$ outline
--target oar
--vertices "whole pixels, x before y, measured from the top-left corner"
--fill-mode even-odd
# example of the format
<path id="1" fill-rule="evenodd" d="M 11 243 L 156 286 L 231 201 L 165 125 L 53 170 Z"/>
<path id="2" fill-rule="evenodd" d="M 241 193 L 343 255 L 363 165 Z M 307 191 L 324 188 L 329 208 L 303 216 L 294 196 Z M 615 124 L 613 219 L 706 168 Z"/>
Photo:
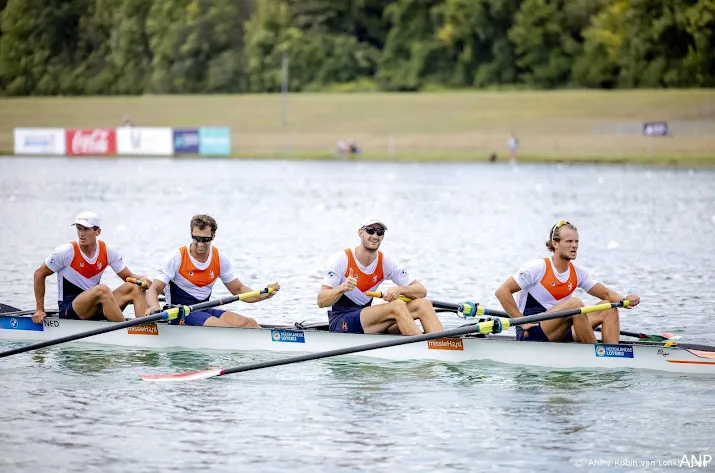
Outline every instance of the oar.
<path id="1" fill-rule="evenodd" d="M 139 375 L 143 380 L 152 381 L 184 381 L 217 377 L 242 372 L 337 356 L 402 345 L 447 337 L 455 337 L 472 333 L 498 333 L 512 325 L 520 325 L 610 309 L 616 307 L 627 306 L 631 303 L 627 300 L 616 303 L 606 303 L 585 307 L 521 317 L 516 319 L 504 319 L 498 318 L 443 331 L 412 336 L 408 336 L 367 344 L 286 358 L 275 360 L 250 364 L 228 369 L 212 369 L 195 372 L 172 374 L 157 374 Z M 484 309 L 485 313 L 490 309 Z"/>
<path id="2" fill-rule="evenodd" d="M 31 310 L 20 310 L 13 312 L 0 312 L 0 317 L 20 317 L 30 315 L 34 315 L 37 310 L 33 309 Z M 53 315 L 57 315 L 58 311 L 47 310 L 46 313 L 48 316 Z"/>
<path id="3" fill-rule="evenodd" d="M 680 338 L 680 336 L 675 334 L 669 333 L 664 333 L 659 335 L 655 334 L 649 334 L 627 331 L 620 331 L 620 335 L 636 338 L 646 341 L 653 341 L 658 342 L 672 340 L 676 340 Z M 595 331 L 600 332 L 601 328 L 600 327 L 595 329 Z"/>
<path id="4" fill-rule="evenodd" d="M 503 311 L 485 308 L 477 303 L 468 302 L 460 303 L 453 303 L 431 300 L 432 306 L 439 309 L 444 309 L 451 312 L 461 313 L 466 317 L 471 317 L 484 315 L 488 315 L 509 318 L 509 314 Z M 382 298 L 382 292 L 377 292 L 369 291 L 365 293 L 368 297 L 378 298 Z M 410 302 L 412 299 L 402 296 L 398 296 L 399 299 L 405 302 Z"/>
<path id="5" fill-rule="evenodd" d="M 272 288 L 266 288 L 261 290 L 256 290 L 227 298 L 211 300 L 190 306 L 184 306 L 172 307 L 163 311 L 154 313 L 144 317 L 138 317 L 134 319 L 118 323 L 113 323 L 108 326 L 89 331 L 71 335 L 5 351 L 0 353 L 1 358 L 42 348 L 106 333 L 134 326 L 155 322 L 161 320 L 173 320 L 180 316 L 180 311 L 184 310 L 184 317 L 191 312 L 226 304 L 245 299 L 258 296 L 261 294 L 272 292 Z"/>

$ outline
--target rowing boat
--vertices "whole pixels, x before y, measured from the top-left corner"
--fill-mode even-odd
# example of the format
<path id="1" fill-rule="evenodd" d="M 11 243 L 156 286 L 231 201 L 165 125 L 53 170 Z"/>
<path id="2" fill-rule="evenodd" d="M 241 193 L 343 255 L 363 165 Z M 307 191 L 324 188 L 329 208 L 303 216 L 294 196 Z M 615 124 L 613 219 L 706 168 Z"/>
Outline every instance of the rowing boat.
<path id="1" fill-rule="evenodd" d="M 644 342 L 623 342 L 619 345 L 593 344 L 519 342 L 513 336 L 499 335 L 476 336 L 469 335 L 456 338 L 446 338 L 363 352 L 361 355 L 391 360 L 430 360 L 446 362 L 485 361 L 561 369 L 642 369 L 672 372 L 715 375 L 715 347 L 683 344 L 668 346 L 662 343 Z M 330 333 L 324 323 L 267 326 L 257 329 L 181 326 L 162 323 L 150 323 L 85 338 L 90 343 L 156 350 L 179 349 L 204 350 L 290 352 L 312 353 L 361 345 L 402 337 L 398 335 L 383 335 Z M 0 340 L 40 342 L 108 326 L 113 322 L 70 320 L 49 316 L 40 324 L 34 323 L 29 315 L 0 315 Z"/>

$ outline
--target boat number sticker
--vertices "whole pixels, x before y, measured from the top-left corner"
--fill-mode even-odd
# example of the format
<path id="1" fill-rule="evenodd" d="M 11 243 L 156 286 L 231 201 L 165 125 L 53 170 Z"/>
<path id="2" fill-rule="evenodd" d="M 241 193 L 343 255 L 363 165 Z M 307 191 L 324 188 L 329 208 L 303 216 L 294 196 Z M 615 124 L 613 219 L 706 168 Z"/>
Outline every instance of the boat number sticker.
<path id="1" fill-rule="evenodd" d="M 158 327 L 156 323 L 151 323 L 149 324 L 139 325 L 127 328 L 127 333 L 134 335 L 159 335 Z"/>
<path id="2" fill-rule="evenodd" d="M 441 338 L 437 339 L 428 341 L 428 349 L 437 350 L 456 350 L 463 351 L 463 340 L 460 338 Z"/>
<path id="3" fill-rule="evenodd" d="M 595 347 L 595 353 L 597 357 L 605 357 L 628 358 L 634 358 L 634 351 L 632 346 L 615 345 L 611 345 L 597 344 Z"/>
<path id="4" fill-rule="evenodd" d="M 0 317 L 0 329 L 19 330 L 40 331 L 44 331 L 44 326 L 40 323 L 34 323 L 30 317 Z"/>
<path id="5" fill-rule="evenodd" d="M 305 343 L 305 336 L 303 331 L 289 330 L 279 330 L 271 329 L 271 337 L 274 342 L 284 342 L 301 343 Z"/>

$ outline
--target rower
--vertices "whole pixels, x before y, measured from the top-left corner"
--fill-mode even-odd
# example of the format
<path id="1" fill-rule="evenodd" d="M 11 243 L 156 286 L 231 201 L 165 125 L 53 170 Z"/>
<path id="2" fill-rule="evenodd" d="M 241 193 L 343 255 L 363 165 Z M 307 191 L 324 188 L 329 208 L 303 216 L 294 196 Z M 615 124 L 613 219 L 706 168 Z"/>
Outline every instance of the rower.
<path id="1" fill-rule="evenodd" d="M 228 257 L 211 245 L 217 231 L 217 221 L 209 215 L 195 215 L 190 222 L 190 226 L 192 243 L 170 253 L 158 270 L 154 282 L 147 292 L 148 308 L 147 313 L 160 310 L 158 296 L 164 291 L 167 304 L 193 305 L 206 301 L 210 298 L 213 286 L 219 278 L 233 295 L 237 295 L 252 291 L 252 289 L 241 282 L 235 275 Z M 233 312 L 212 308 L 191 312 L 187 315 L 170 321 L 173 325 L 211 326 L 261 328 L 254 319 Z M 273 297 L 281 288 L 277 282 L 267 286 L 273 291 L 254 297 L 245 299 L 244 302 L 253 303 Z"/>
<path id="2" fill-rule="evenodd" d="M 76 228 L 78 241 L 59 246 L 53 251 L 34 273 L 34 290 L 36 301 L 36 311 L 32 318 L 34 322 L 39 323 L 47 316 L 44 306 L 45 279 L 57 271 L 59 317 L 69 319 L 124 321 L 123 311 L 129 303 L 133 303 L 136 316 L 142 316 L 145 312 L 147 305 L 143 290 L 152 284 L 146 277 L 134 274 L 125 264 L 122 257 L 118 251 L 97 238 L 101 233 L 100 217 L 95 213 L 90 211 L 80 212 L 73 224 Z M 142 287 L 136 284 L 124 283 L 113 291 L 105 284 L 100 284 L 103 273 L 108 266 L 123 280 L 130 277 L 143 282 Z"/>
<path id="3" fill-rule="evenodd" d="M 579 287 L 589 294 L 600 299 L 599 303 L 620 301 L 624 299 L 622 295 L 597 282 L 588 270 L 573 263 L 577 255 L 579 236 L 575 226 L 564 220 L 550 228 L 546 246 L 553 256 L 529 262 L 499 287 L 495 294 L 505 311 L 513 318 L 541 313 L 583 307 L 584 303 L 572 294 Z M 516 327 L 517 340 L 536 341 L 598 343 L 593 329 L 602 324 L 602 342 L 608 344 L 618 344 L 620 327 L 618 309 L 613 308 L 608 310 L 564 318 L 553 319 L 536 324 L 525 324 Z M 640 298 L 636 295 L 630 294 L 625 297 L 630 301 L 628 310 L 639 304 Z M 513 297 L 515 292 L 519 292 L 518 306 Z"/>
<path id="4" fill-rule="evenodd" d="M 317 303 L 319 308 L 330 307 L 328 312 L 330 331 L 335 332 L 364 333 L 389 333 L 409 335 L 416 335 L 422 333 L 415 320 L 419 319 L 425 332 L 443 331 L 443 327 L 430 302 L 426 297 L 427 291 L 420 282 L 412 278 L 408 272 L 397 263 L 378 250 L 388 228 L 379 218 L 367 218 L 358 229 L 360 244 L 354 249 L 346 249 L 335 254 L 332 258 L 317 297 Z M 398 285 L 382 292 L 382 298 L 388 303 L 371 306 L 372 298 L 364 294 L 369 291 L 375 291 L 382 282 L 387 279 Z M 398 296 L 405 296 L 413 300 L 404 303 Z"/>

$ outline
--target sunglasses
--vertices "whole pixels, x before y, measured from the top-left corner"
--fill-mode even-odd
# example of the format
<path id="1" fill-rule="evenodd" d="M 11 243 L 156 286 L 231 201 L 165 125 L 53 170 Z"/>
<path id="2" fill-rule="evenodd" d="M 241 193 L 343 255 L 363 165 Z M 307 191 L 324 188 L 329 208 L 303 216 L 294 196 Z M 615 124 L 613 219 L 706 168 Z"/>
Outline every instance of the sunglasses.
<path id="1" fill-rule="evenodd" d="M 552 229 L 551 236 L 551 240 L 553 240 L 554 239 L 556 230 L 562 226 L 566 225 L 570 225 L 570 222 L 561 220 L 563 221 L 559 221 Z"/>
<path id="2" fill-rule="evenodd" d="M 212 236 L 200 236 L 192 235 L 192 239 L 198 243 L 208 243 L 212 241 L 214 237 Z"/>
<path id="3" fill-rule="evenodd" d="M 376 234 L 379 236 L 383 236 L 385 233 L 385 229 L 372 227 L 365 227 L 364 229 L 369 235 L 373 235 Z"/>

